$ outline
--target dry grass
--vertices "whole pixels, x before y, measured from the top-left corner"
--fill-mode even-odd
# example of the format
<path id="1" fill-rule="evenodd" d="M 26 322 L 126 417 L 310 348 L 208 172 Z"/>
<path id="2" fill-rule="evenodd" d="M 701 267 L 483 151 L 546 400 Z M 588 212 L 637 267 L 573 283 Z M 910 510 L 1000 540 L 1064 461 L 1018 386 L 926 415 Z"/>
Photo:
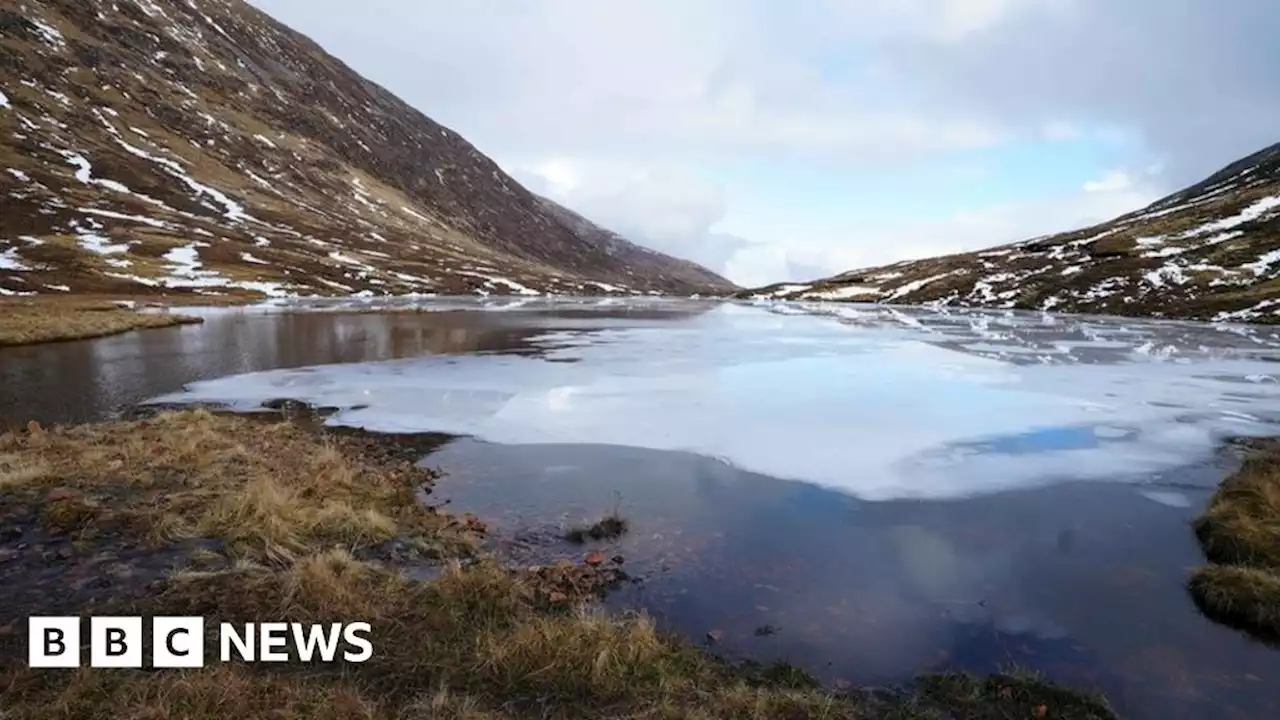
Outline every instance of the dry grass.
<path id="1" fill-rule="evenodd" d="M 1188 586 L 1198 605 L 1208 616 L 1267 640 L 1280 639 L 1280 446 L 1266 445 L 1259 453 L 1247 459 L 1241 470 L 1224 481 L 1207 508 L 1194 524 L 1196 534 L 1210 563 L 1193 574 Z"/>
<path id="2" fill-rule="evenodd" d="M 857 693 L 837 694 L 795 679 L 801 671 L 749 673 L 717 661 L 698 649 L 661 634 L 643 617 L 614 618 L 580 607 L 553 614 L 530 602 L 535 593 L 522 576 L 488 563 L 465 570 L 455 567 L 431 583 L 415 583 L 337 552 L 301 560 L 289 569 L 246 568 L 230 572 L 183 575 L 170 580 L 162 594 L 121 610 L 130 613 L 206 614 L 233 622 L 273 617 L 302 622 L 361 619 L 373 624 L 375 655 L 369 662 L 345 667 L 289 665 L 264 670 L 239 664 L 213 665 L 199 672 L 87 670 L 71 676 L 14 668 L 0 686 L 10 703 L 12 720 L 55 718 L 63 720 L 115 717 L 138 718 L 295 718 L 314 717 L 527 719 L 628 718 L 777 718 L 991 720 L 1015 717 L 1042 717 L 1036 709 L 1044 705 L 1055 718 L 1107 720 L 1115 717 L 1103 702 L 1015 674 L 978 679 L 959 674 L 922 679 L 919 692 L 873 699 Z"/>
<path id="3" fill-rule="evenodd" d="M 572 583 L 555 590 L 560 600 L 548 601 L 545 572 L 507 569 L 492 559 L 450 560 L 437 580 L 413 581 L 391 566 L 360 559 L 358 550 L 383 538 L 411 535 L 433 542 L 445 554 L 462 554 L 469 522 L 459 523 L 414 502 L 413 487 L 430 479 L 410 462 L 362 453 L 354 442 L 325 437 L 287 423 L 272 424 L 196 411 L 168 414 L 149 420 L 0 435 L 6 489 L 0 507 L 37 505 L 46 530 L 91 543 L 124 534 L 159 546 L 186 537 L 217 538 L 235 549 L 237 562 L 205 564 L 208 549 L 192 555 L 190 565 L 143 592 L 85 610 L 80 614 L 199 615 L 225 622 L 370 622 L 374 655 L 367 663 L 338 665 L 213 663 L 201 670 L 38 672 L 0 652 L 0 689 L 6 720 L 127 718 L 155 720 L 332 718 L 510 720 L 599 718 L 678 718 L 980 720 L 1028 717 L 1109 720 L 1114 716 L 1101 701 L 1010 674 L 979 680 L 958 674 L 924 679 L 916 692 L 875 696 L 827 691 L 797 668 L 782 665 L 761 669 L 728 666 L 688 643 L 663 634 L 645 616 L 609 616 L 594 609 Z M 216 648 L 216 623 L 209 623 L 206 648 Z M 34 606 L 18 614 L 40 614 Z"/>
<path id="4" fill-rule="evenodd" d="M 161 415 L 152 419 L 0 434 L 0 485 L 16 499 L 38 505 L 47 529 L 85 539 L 101 533 L 119 533 L 157 547 L 177 540 L 199 538 L 221 541 L 235 557 L 277 565 L 336 546 L 357 550 L 393 539 L 405 539 L 424 552 L 440 553 L 448 518 L 415 501 L 415 489 L 433 479 L 431 472 L 406 463 L 385 463 L 347 451 L 344 438 L 317 439 L 314 433 L 287 422 L 273 423 L 193 411 Z"/>
<path id="5" fill-rule="evenodd" d="M 109 303 L 82 302 L 6 301 L 0 304 L 0 347 L 102 337 L 140 329 L 167 327 L 203 322 L 201 318 L 168 313 L 158 314 L 144 314 Z"/>

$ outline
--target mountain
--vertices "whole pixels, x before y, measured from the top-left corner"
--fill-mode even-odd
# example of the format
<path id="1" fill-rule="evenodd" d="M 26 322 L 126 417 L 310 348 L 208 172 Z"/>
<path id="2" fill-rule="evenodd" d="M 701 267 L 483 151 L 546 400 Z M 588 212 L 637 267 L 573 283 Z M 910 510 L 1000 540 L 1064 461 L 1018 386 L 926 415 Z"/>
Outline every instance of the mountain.
<path id="1" fill-rule="evenodd" d="M 707 270 L 638 246 L 525 189 L 471 144 L 359 75 L 311 41 L 239 0 L 25 0 L 0 6 L 0 295 L 78 293 L 316 294 L 491 293 L 724 293 L 737 288 Z"/>
<path id="2" fill-rule="evenodd" d="M 741 297 L 1033 309 L 1067 312 L 1255 322 L 1280 322 L 1280 147 L 1279 143 L 1232 164 L 1199 183 L 1160 200 L 1146 208 L 1093 227 L 988 249 L 847 272 L 811 283 L 775 285 L 737 294 Z"/>

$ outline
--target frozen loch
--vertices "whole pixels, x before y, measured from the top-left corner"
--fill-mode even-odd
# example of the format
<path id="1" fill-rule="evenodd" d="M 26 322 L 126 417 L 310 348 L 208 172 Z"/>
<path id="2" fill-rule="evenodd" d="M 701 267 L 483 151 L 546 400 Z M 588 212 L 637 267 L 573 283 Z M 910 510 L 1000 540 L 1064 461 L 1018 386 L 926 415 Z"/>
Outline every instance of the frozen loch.
<path id="1" fill-rule="evenodd" d="M 1280 414 L 1280 337 L 1268 328 L 991 312 L 963 312 L 832 305 L 827 304 L 697 304 L 675 318 L 619 321 L 585 307 L 569 321 L 552 321 L 529 341 L 536 352 L 434 355 L 377 362 L 334 364 L 243 374 L 201 382 L 154 400 L 167 403 L 223 403 L 247 410 L 281 397 L 339 409 L 327 422 L 389 432 L 439 431 L 504 444 L 590 444 L 685 452 L 712 457 L 747 471 L 811 483 L 869 500 L 962 497 L 1065 480 L 1113 480 L 1158 487 L 1162 472 L 1204 459 L 1229 436 L 1272 434 Z M 523 301 L 505 312 L 532 318 L 571 306 L 548 301 Z M 1175 491 L 1153 487 L 1152 498 L 1181 503 Z"/>

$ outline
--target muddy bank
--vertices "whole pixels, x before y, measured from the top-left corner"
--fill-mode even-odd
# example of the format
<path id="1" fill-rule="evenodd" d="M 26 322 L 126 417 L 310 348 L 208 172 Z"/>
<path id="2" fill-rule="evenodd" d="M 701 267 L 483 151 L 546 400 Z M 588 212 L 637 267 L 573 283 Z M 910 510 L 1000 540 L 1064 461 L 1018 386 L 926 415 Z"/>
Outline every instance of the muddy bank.
<path id="1" fill-rule="evenodd" d="M 643 616 L 609 616 L 591 609 L 594 596 L 626 579 L 624 559 L 606 558 L 593 549 L 537 568 L 512 568 L 479 548 L 488 528 L 474 517 L 452 515 L 419 500 L 435 483 L 435 473 L 412 463 L 433 439 L 389 438 L 322 429 L 318 424 L 187 411 L 127 421 L 48 429 L 36 425 L 0 436 L 0 549 L 5 586 L 23 589 L 0 602 L 1 691 L 14 718 L 132 716 L 569 718 L 610 716 L 679 717 L 988 718 L 1025 717 L 1113 718 L 1103 702 L 1018 674 L 979 679 L 956 675 L 925 678 L 910 692 L 821 688 L 803 672 L 787 666 L 730 666 L 681 640 L 662 634 Z M 369 620 L 374 628 L 374 660 L 338 669 L 293 662 L 268 670 L 227 663 L 196 671 L 85 671 L 77 674 L 25 670 L 25 616 L 56 613 L 205 615 L 227 620 Z"/>

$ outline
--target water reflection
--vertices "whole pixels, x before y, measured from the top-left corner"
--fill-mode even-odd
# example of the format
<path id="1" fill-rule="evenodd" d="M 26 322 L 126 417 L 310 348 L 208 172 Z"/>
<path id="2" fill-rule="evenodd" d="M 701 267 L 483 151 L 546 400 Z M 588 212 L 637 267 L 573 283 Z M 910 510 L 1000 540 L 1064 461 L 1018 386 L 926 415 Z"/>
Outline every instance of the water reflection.
<path id="1" fill-rule="evenodd" d="M 530 340 L 544 331 L 536 324 L 500 324 L 490 316 L 461 312 L 369 314 L 349 313 L 267 313 L 244 310 L 208 312 L 204 324 L 131 333 L 95 340 L 0 349 L 0 426 L 22 424 L 34 419 L 43 423 L 68 423 L 101 419 L 148 398 L 176 390 L 193 381 L 253 371 L 311 365 L 386 360 L 436 354 L 500 352 L 531 354 L 541 352 Z"/>
<path id="2" fill-rule="evenodd" d="M 830 680 L 840 678 L 861 683 L 898 683 L 923 670 L 962 667 L 985 672 L 1012 663 L 1039 669 L 1064 682 L 1100 687 L 1130 718 L 1274 718 L 1280 711 L 1280 655 L 1200 617 L 1182 587 L 1188 568 L 1200 559 L 1187 523 L 1209 492 L 1205 488 L 1233 465 L 1229 457 L 1181 470 L 1173 480 L 1189 488 L 1183 505 L 1152 500 L 1149 489 L 1118 484 L 1069 483 L 951 502 L 865 502 L 803 483 L 776 480 L 693 455 L 601 446 L 503 446 L 460 438 L 425 460 L 448 474 L 434 495 L 496 522 L 502 546 L 530 564 L 581 551 L 555 538 L 562 525 L 596 517 L 613 507 L 616 492 L 634 530 L 607 550 L 625 555 L 629 571 L 645 580 L 610 600 L 620 606 L 639 604 L 669 626 L 696 638 L 717 629 L 722 653 L 765 660 L 785 657 Z"/>

